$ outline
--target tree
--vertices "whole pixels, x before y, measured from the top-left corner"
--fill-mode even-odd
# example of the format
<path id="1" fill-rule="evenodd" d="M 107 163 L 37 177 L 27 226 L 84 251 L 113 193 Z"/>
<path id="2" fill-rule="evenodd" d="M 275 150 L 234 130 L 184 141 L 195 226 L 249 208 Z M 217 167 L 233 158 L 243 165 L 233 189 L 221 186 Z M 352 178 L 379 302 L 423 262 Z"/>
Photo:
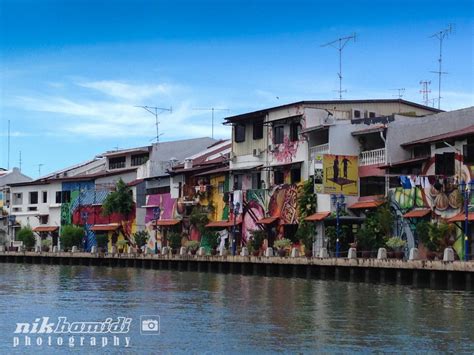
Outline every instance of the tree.
<path id="1" fill-rule="evenodd" d="M 71 225 L 67 225 L 63 227 L 61 234 L 61 244 L 64 249 L 64 250 L 68 250 L 72 248 L 73 246 L 80 247 L 82 246 L 82 241 L 84 236 L 84 232 L 83 228 L 77 226 Z"/>
<path id="2" fill-rule="evenodd" d="M 30 227 L 22 227 L 18 233 L 17 237 L 19 241 L 23 242 L 23 245 L 28 249 L 30 249 L 34 247 L 36 242 L 33 232 Z"/>
<path id="3" fill-rule="evenodd" d="M 108 236 L 104 234 L 99 234 L 95 236 L 97 237 L 96 238 L 97 246 L 100 248 L 106 249 L 108 244 Z"/>
<path id="4" fill-rule="evenodd" d="M 102 215 L 108 216 L 114 213 L 119 213 L 128 218 L 128 215 L 132 212 L 134 204 L 133 199 L 132 191 L 121 178 L 116 184 L 116 190 L 110 193 L 106 198 L 102 206 Z"/>

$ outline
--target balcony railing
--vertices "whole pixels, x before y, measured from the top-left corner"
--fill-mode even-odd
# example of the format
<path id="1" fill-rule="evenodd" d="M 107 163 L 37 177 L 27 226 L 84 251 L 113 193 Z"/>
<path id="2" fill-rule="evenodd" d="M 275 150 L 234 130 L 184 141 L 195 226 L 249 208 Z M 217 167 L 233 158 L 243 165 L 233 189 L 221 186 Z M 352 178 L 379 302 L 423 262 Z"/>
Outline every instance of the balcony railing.
<path id="1" fill-rule="evenodd" d="M 382 164 L 386 163 L 385 148 L 379 148 L 381 149 L 377 149 L 368 151 L 364 151 L 360 153 L 359 160 L 359 165 L 362 166 L 374 165 L 378 164 Z"/>
<path id="2" fill-rule="evenodd" d="M 328 154 L 329 152 L 329 143 L 324 144 L 319 145 L 311 147 L 310 148 L 310 159 L 313 160 L 317 155 Z"/>

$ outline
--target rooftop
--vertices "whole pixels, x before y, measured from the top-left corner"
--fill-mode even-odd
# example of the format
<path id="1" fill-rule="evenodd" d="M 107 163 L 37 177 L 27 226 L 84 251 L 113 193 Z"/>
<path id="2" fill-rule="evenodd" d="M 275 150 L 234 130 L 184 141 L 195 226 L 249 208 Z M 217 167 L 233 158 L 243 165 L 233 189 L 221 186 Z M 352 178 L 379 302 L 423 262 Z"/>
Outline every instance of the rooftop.
<path id="1" fill-rule="evenodd" d="M 455 138 L 460 139 L 474 134 L 474 125 L 461 129 L 449 132 L 428 137 L 421 139 L 415 140 L 410 142 L 404 143 L 401 146 L 405 148 L 411 147 L 419 145 L 441 141 Z M 474 121 L 474 116 L 473 119 Z"/>

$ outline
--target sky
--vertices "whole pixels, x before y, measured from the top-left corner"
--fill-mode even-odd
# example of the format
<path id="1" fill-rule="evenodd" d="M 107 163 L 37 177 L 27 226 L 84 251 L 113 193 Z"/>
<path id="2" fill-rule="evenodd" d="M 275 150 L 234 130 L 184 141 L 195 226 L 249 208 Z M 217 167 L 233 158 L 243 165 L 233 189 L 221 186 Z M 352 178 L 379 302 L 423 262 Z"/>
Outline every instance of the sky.
<path id="1" fill-rule="evenodd" d="M 338 99 L 338 50 L 324 43 L 356 33 L 356 41 L 347 42 L 342 58 L 344 99 L 398 98 L 398 88 L 404 88 L 403 99 L 422 103 L 420 80 L 430 80 L 431 98 L 438 97 L 438 78 L 431 71 L 438 70 L 439 41 L 429 36 L 454 23 L 454 31 L 443 41 L 443 68 L 441 109 L 452 110 L 474 105 L 474 2 L 461 0 L 453 1 L 387 1 L 215 0 L 188 1 L 178 0 L 0 0 L 0 167 L 19 166 L 20 154 L 22 171 L 33 178 L 91 158 L 105 151 L 151 144 L 156 135 L 155 116 L 137 106 L 154 106 L 173 109 L 159 114 L 160 141 L 211 136 L 211 111 L 201 109 L 214 108 L 226 109 L 215 112 L 214 138 L 230 138 L 230 128 L 221 124 L 223 117 L 302 100 Z M 10 153 L 8 157 L 8 121 L 10 121 Z"/>

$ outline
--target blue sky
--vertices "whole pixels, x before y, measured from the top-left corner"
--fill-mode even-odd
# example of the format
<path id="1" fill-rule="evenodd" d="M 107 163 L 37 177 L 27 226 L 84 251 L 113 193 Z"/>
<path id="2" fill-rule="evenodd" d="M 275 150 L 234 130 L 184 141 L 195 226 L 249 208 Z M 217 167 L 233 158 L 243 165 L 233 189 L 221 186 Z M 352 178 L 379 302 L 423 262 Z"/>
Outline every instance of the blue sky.
<path id="1" fill-rule="evenodd" d="M 474 105 L 474 73 L 473 66 L 474 10 L 472 1 L 245 1 L 206 1 L 44 0 L 0 0 L 0 166 L 7 167 L 7 121 L 11 120 L 11 143 L 10 166 L 17 166 L 21 150 L 23 171 L 33 177 L 38 177 L 38 164 L 43 164 L 41 174 L 85 160 L 103 151 L 149 144 L 155 135 L 154 117 L 136 105 L 173 107 L 173 114 L 163 113 L 160 120 L 161 141 L 211 135 L 210 113 L 194 109 L 210 107 L 229 108 L 230 112 L 216 112 L 217 122 L 224 116 L 301 100 L 336 99 L 338 60 L 336 49 L 320 45 L 356 31 L 357 41 L 346 46 L 343 57 L 344 99 L 395 98 L 398 88 L 405 88 L 404 99 L 422 103 L 419 80 L 431 80 L 431 97 L 437 97 L 437 77 L 429 71 L 437 69 L 438 41 L 428 36 L 454 22 L 455 30 L 445 42 L 444 68 L 449 74 L 443 78 L 442 109 L 451 110 Z M 229 137 L 229 128 L 215 124 L 216 138 Z"/>

